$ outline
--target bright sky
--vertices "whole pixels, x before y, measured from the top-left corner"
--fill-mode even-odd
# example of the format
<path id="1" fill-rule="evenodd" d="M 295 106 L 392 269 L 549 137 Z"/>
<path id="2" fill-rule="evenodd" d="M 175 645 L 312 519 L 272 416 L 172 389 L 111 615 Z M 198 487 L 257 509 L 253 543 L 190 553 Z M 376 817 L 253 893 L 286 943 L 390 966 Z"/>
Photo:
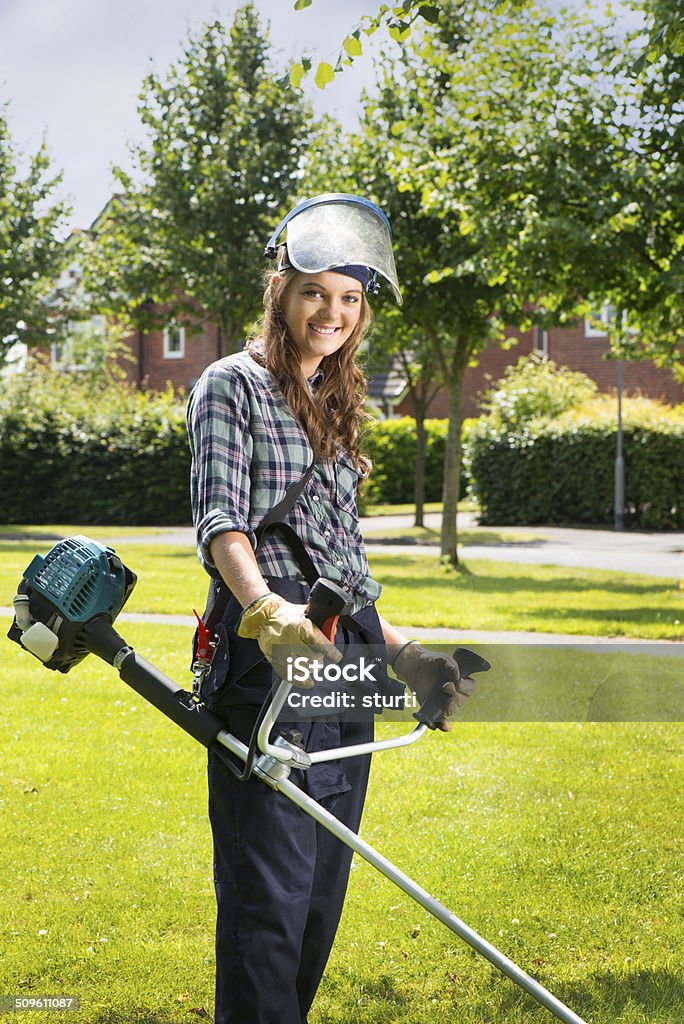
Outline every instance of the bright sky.
<path id="1" fill-rule="evenodd" d="M 135 103 L 144 76 L 152 66 L 162 73 L 180 56 L 182 45 L 191 30 L 195 36 L 203 23 L 218 18 L 229 24 L 241 0 L 0 0 L 0 105 L 9 102 L 8 116 L 13 140 L 22 152 L 34 153 L 45 135 L 55 167 L 64 170 L 63 194 L 69 197 L 74 210 L 69 227 L 88 227 L 111 195 L 113 184 L 110 168 L 113 164 L 127 165 L 127 143 L 142 138 Z M 363 14 L 376 13 L 382 0 L 314 0 L 312 7 L 295 13 L 293 0 L 255 0 L 263 21 L 270 22 L 275 62 L 282 65 L 308 51 L 320 59 L 334 60 L 341 42 Z M 310 84 L 306 91 L 318 111 L 336 114 L 347 129 L 353 128 L 361 90 L 373 84 L 372 49 L 382 32 L 365 43 L 365 54 L 323 91 Z M 566 0 L 565 5 L 587 7 L 581 0 Z M 596 0 L 595 10 L 606 6 L 609 0 Z M 564 0 L 547 0 L 558 8 Z"/>
<path id="2" fill-rule="evenodd" d="M 54 165 L 64 171 L 63 194 L 69 196 L 74 209 L 69 227 L 88 227 L 109 198 L 113 187 L 110 166 L 127 163 L 127 142 L 142 137 L 136 110 L 137 94 L 151 63 L 161 72 L 177 59 L 190 30 L 195 36 L 203 23 L 217 19 L 230 23 L 240 0 L 111 0 L 0 0 L 0 105 L 9 101 L 8 117 L 13 140 L 21 151 L 34 153 L 45 134 Z M 293 0 L 255 0 L 262 20 L 270 22 L 275 61 L 278 66 L 309 51 L 320 59 L 333 58 L 345 36 L 364 13 L 376 13 L 381 0 L 314 0 L 312 8 L 295 13 Z M 361 90 L 374 80 L 370 55 L 357 59 L 352 73 L 340 76 L 322 92 L 312 85 L 307 91 L 319 111 L 333 113 L 352 128 Z"/>

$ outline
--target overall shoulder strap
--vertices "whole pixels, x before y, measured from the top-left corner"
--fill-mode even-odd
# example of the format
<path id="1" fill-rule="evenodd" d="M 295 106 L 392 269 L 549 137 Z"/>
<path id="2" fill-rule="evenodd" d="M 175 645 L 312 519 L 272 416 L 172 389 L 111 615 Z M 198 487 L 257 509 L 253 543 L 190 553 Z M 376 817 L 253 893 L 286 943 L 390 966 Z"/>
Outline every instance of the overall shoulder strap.
<path id="1" fill-rule="evenodd" d="M 318 574 L 302 540 L 292 527 L 283 521 L 285 517 L 293 507 L 305 488 L 314 470 L 315 462 L 312 462 L 303 477 L 289 488 L 282 500 L 268 512 L 255 531 L 258 546 L 266 533 L 270 531 L 277 532 L 287 541 L 307 582 L 312 586 L 318 578 Z"/>
<path id="2" fill-rule="evenodd" d="M 264 532 L 273 524 L 281 522 L 294 506 L 305 488 L 314 470 L 315 462 L 312 462 L 301 479 L 290 486 L 283 497 L 266 515 L 257 527 L 256 532 L 257 544 Z"/>
<path id="3" fill-rule="evenodd" d="M 313 472 L 315 465 L 315 459 L 309 466 L 303 477 L 288 488 L 284 496 L 266 515 L 255 530 L 257 548 L 265 533 L 270 530 L 277 530 L 287 539 L 309 585 L 313 586 L 318 576 L 312 561 L 301 540 L 294 530 L 282 521 L 293 507 L 305 488 Z M 231 595 L 229 588 L 223 579 L 211 579 L 203 620 L 208 629 L 212 629 L 221 621 Z"/>

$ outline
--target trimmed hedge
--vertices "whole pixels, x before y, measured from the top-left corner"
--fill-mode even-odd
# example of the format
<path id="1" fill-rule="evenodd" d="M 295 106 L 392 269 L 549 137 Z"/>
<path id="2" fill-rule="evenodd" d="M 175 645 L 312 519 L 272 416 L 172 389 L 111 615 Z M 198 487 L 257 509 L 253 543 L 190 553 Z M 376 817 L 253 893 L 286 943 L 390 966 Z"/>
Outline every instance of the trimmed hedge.
<path id="1" fill-rule="evenodd" d="M 185 402 L 171 392 L 143 394 L 123 383 L 36 369 L 32 374 L 7 380 L 0 396 L 0 523 L 67 523 L 111 525 L 174 525 L 191 522 L 189 494 L 190 455 L 186 437 Z M 366 445 L 375 467 L 362 497 L 363 502 L 403 503 L 412 501 L 415 464 L 415 421 L 408 419 L 375 422 L 369 429 Z M 440 501 L 446 421 L 427 421 L 426 500 Z"/>
<path id="2" fill-rule="evenodd" d="M 367 484 L 363 488 L 363 497 L 366 504 L 404 504 L 413 502 L 416 459 L 416 426 L 414 418 L 404 417 L 400 419 L 378 420 L 368 426 L 364 440 L 364 450 L 373 461 L 373 470 Z M 429 502 L 440 501 L 442 496 L 442 477 L 447 425 L 445 420 L 425 420 L 426 442 L 425 498 Z"/>
<path id="3" fill-rule="evenodd" d="M 135 525 L 172 525 L 190 522 L 189 482 L 190 460 L 185 424 L 185 401 L 169 393 L 144 394 L 121 383 L 40 371 L 5 381 L 0 397 L 0 522 Z M 513 427 L 491 417 L 465 423 L 466 463 L 481 505 L 481 521 L 487 525 L 549 523 L 611 524 L 613 520 L 613 469 L 615 453 L 615 403 L 607 398 L 554 418 L 535 418 Z M 625 524 L 647 529 L 683 528 L 684 517 L 684 413 L 644 400 L 625 400 L 624 433 L 626 492 Z M 412 503 L 415 466 L 415 421 L 406 419 L 377 422 L 369 427 L 366 445 L 375 467 L 362 496 L 363 503 Z M 443 459 L 447 425 L 444 420 L 427 421 L 426 500 L 440 501 Z M 464 495 L 468 481 L 464 468 L 461 485 Z"/>
<path id="4" fill-rule="evenodd" d="M 125 385 L 54 373 L 39 372 L 8 382 L 0 402 L 0 523 L 49 523 L 171 525 L 190 521 L 189 480 L 190 459 L 186 435 L 184 407 L 171 393 L 144 395 Z"/>
<path id="5" fill-rule="evenodd" d="M 615 400 L 604 399 L 595 401 L 589 408 L 567 413 L 555 420 L 535 419 L 521 425 L 515 432 L 482 419 L 469 435 L 467 455 L 474 493 L 480 504 L 480 521 L 487 525 L 518 524 L 612 524 L 614 515 L 614 465 L 616 450 Z M 625 526 L 652 530 L 681 529 L 684 525 L 684 415 L 679 411 L 642 399 L 624 400 L 623 436 L 625 471 Z"/>

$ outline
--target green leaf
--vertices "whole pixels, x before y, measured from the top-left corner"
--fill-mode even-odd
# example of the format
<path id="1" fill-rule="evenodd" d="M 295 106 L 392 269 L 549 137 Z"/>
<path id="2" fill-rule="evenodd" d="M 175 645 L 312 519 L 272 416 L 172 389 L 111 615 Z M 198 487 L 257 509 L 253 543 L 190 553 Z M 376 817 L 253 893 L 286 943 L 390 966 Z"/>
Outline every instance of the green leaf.
<path id="1" fill-rule="evenodd" d="M 362 55 L 363 49 L 362 45 L 359 39 L 353 35 L 350 35 L 344 40 L 343 47 L 346 53 L 352 58 L 357 57 Z"/>
<path id="2" fill-rule="evenodd" d="M 411 33 L 411 25 L 407 22 L 399 20 L 389 26 L 388 31 L 391 38 L 397 42 L 402 42 L 406 40 Z"/>
<path id="3" fill-rule="evenodd" d="M 296 0 L 294 6 L 294 10 L 299 11 L 311 6 L 313 1 L 314 0 Z"/>
<path id="4" fill-rule="evenodd" d="M 361 19 L 361 30 L 365 35 L 369 37 L 375 33 L 380 28 L 381 20 L 381 16 L 379 13 L 377 16 L 373 17 L 366 15 Z"/>
<path id="5" fill-rule="evenodd" d="M 314 80 L 316 85 L 321 89 L 334 80 L 335 74 L 333 67 L 328 62 L 320 62 L 317 69 Z"/>
<path id="6" fill-rule="evenodd" d="M 293 88 L 298 88 L 304 76 L 305 72 L 304 66 L 300 63 L 293 65 L 289 78 L 290 84 Z"/>
<path id="7" fill-rule="evenodd" d="M 439 20 L 441 12 L 437 6 L 427 5 L 420 8 L 418 13 L 428 22 L 435 25 Z"/>

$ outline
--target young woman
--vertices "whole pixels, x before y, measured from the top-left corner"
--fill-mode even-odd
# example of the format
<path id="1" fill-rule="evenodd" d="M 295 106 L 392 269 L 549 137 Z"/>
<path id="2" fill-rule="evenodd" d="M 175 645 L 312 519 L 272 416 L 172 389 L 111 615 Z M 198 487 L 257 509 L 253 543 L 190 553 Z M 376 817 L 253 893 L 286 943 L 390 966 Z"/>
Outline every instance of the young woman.
<path id="1" fill-rule="evenodd" d="M 310 583 L 316 576 L 335 581 L 352 594 L 353 628 L 338 629 L 337 644 L 386 644 L 393 671 L 423 699 L 438 681 L 444 684 L 443 730 L 451 728 L 446 719 L 474 688 L 452 659 L 425 651 L 379 617 L 374 605 L 382 589 L 369 573 L 356 506 L 357 481 L 371 468 L 359 449 L 359 428 L 364 416 L 365 381 L 354 359 L 371 320 L 367 294 L 376 290 L 378 273 L 386 278 L 400 302 L 388 222 L 378 207 L 361 197 L 332 193 L 302 202 L 280 223 L 265 252 L 279 261 L 267 282 L 261 331 L 242 352 L 218 361 L 205 371 L 189 398 L 188 419 L 192 457 L 192 500 L 200 560 L 214 580 L 214 595 L 229 593 L 218 631 L 221 641 L 202 692 L 206 703 L 226 720 L 231 731 L 248 743 L 260 706 L 270 693 L 278 643 L 298 643 L 316 662 L 337 652 L 305 615 Z M 352 852 L 280 794 L 254 778 L 241 783 L 224 763 L 209 753 L 209 810 L 214 842 L 214 871 L 218 910 L 216 941 L 216 1024 L 304 1024 L 326 964 L 342 910 Z M 293 780 L 358 832 L 371 758 L 356 757 L 292 772 Z M 298 741 L 311 751 L 372 739 L 372 722 L 323 719 L 297 723 Z M 284 520 L 291 532 L 258 533 L 259 523 L 289 494 Z"/>

